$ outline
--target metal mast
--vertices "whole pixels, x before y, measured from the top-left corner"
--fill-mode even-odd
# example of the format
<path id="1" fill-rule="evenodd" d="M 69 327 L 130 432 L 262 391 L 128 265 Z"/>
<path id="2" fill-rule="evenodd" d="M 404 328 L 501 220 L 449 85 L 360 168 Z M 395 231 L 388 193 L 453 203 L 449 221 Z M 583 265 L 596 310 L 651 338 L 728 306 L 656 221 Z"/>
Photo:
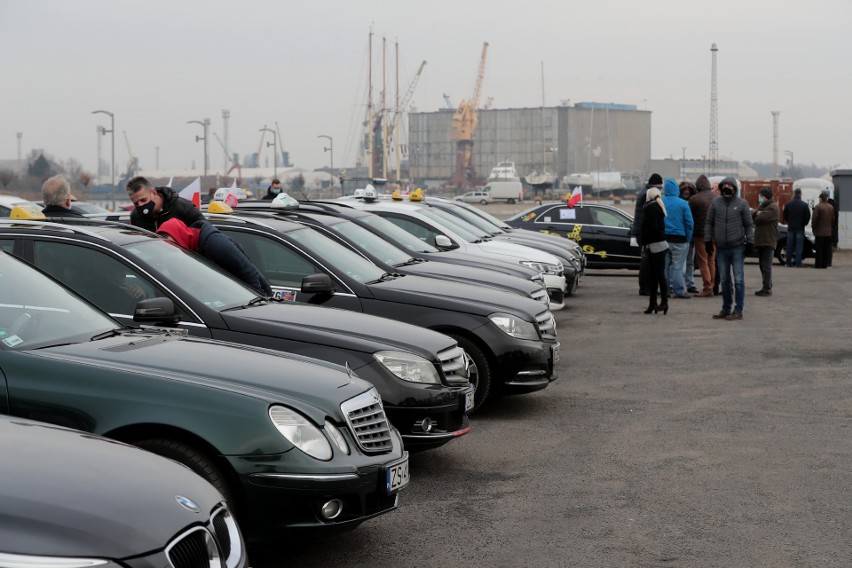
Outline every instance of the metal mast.
<path id="1" fill-rule="evenodd" d="M 710 50 L 712 55 L 711 78 L 711 100 L 710 123 L 709 156 L 711 174 L 718 174 L 719 153 L 718 148 L 718 127 L 717 104 L 717 44 L 713 43 Z"/>
<path id="2" fill-rule="evenodd" d="M 228 154 L 229 132 L 229 125 L 230 111 L 226 109 L 222 109 L 223 127 L 223 150 L 224 154 L 223 171 L 228 171 L 229 164 L 231 163 L 231 158 Z"/>
<path id="3" fill-rule="evenodd" d="M 773 152 L 772 175 L 772 179 L 777 179 L 778 159 L 778 117 L 781 111 L 771 111 L 773 118 Z"/>

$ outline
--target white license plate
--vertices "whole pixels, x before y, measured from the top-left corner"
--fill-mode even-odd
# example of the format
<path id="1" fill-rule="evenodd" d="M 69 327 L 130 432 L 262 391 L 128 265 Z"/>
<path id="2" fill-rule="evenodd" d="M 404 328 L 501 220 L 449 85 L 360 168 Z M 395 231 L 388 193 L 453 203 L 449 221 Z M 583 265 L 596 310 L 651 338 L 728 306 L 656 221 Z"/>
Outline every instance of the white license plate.
<path id="1" fill-rule="evenodd" d="M 398 462 L 392 465 L 386 467 L 386 492 L 390 494 L 402 489 L 408 485 L 410 479 L 409 474 L 409 464 L 407 456 L 403 461 Z"/>
<path id="2" fill-rule="evenodd" d="M 560 344 L 557 344 L 552 346 L 552 353 L 553 363 L 554 365 L 559 362 L 560 358 L 559 351 Z"/>
<path id="3" fill-rule="evenodd" d="M 465 394 L 465 412 L 469 411 L 473 408 L 474 404 L 474 397 L 475 389 L 471 389 L 470 391 Z"/>

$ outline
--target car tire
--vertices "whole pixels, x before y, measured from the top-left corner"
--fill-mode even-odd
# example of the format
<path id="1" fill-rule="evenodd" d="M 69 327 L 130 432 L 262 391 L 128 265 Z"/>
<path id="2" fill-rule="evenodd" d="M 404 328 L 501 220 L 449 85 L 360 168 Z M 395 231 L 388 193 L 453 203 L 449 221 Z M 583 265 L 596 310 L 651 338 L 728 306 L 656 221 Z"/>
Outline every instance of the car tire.
<path id="1" fill-rule="evenodd" d="M 480 202 L 481 205 L 487 205 L 488 203 L 489 202 L 485 199 L 481 199 Z"/>
<path id="2" fill-rule="evenodd" d="M 781 266 L 786 265 L 786 245 L 787 243 L 785 238 L 777 243 L 775 252 L 775 256 Z"/>
<path id="3" fill-rule="evenodd" d="M 472 409 L 468 411 L 468 416 L 477 412 L 489 397 L 491 393 L 492 373 L 492 369 L 487 358 L 480 348 L 467 338 L 456 335 L 449 334 L 467 354 L 472 360 L 470 381 L 474 384 L 475 389 L 474 394 L 474 404 Z"/>
<path id="4" fill-rule="evenodd" d="M 204 453 L 189 445 L 176 440 L 155 438 L 136 441 L 134 445 L 151 452 L 178 462 L 184 465 L 203 478 L 217 489 L 225 498 L 232 510 L 236 510 L 231 491 L 222 472 Z"/>
<path id="5" fill-rule="evenodd" d="M 507 200 L 507 203 L 510 204 L 515 204 L 515 199 L 510 198 L 510 199 Z"/>

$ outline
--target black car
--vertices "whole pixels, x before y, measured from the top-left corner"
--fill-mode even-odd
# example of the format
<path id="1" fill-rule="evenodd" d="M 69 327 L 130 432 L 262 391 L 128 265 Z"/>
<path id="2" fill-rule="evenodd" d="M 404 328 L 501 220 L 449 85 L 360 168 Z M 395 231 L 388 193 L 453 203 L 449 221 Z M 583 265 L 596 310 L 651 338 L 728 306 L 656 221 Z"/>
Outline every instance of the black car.
<path id="1" fill-rule="evenodd" d="M 471 378 L 475 385 L 474 410 L 478 409 L 491 393 L 516 394 L 541 390 L 557 377 L 554 363 L 558 359 L 555 320 L 547 307 L 540 302 L 497 289 L 386 271 L 341 244 L 310 227 L 292 222 L 271 213 L 257 213 L 250 217 L 215 217 L 213 223 L 242 247 L 281 298 L 291 301 L 339 308 L 411 323 L 452 336 L 472 359 Z"/>
<path id="2" fill-rule="evenodd" d="M 0 253 L 0 413 L 63 426 L 129 443 L 180 462 L 208 481 L 223 495 L 250 540 L 274 540 L 284 529 L 350 527 L 397 508 L 398 491 L 408 483 L 408 454 L 397 431 L 388 423 L 376 388 L 339 366 L 282 352 L 198 338 L 170 330 L 126 328 L 48 276 L 7 253 Z M 130 465 L 121 477 L 131 483 L 134 475 L 151 474 Z M 169 300 L 155 297 L 144 309 L 156 309 Z M 158 520 L 152 519 L 146 529 L 158 535 Z M 3 483 L 9 482 L 4 468 Z"/>
<path id="3" fill-rule="evenodd" d="M 32 221 L 22 224 L 0 223 L 0 246 L 41 268 L 126 325 L 149 324 L 175 326 L 197 336 L 286 351 L 347 366 L 378 389 L 392 423 L 400 429 L 408 450 L 435 448 L 471 430 L 465 409 L 473 405 L 473 388 L 468 379 L 468 363 L 463 350 L 447 336 L 412 325 L 339 310 L 271 301 L 257 296 L 256 292 L 200 257 L 171 244 L 152 233 L 121 223 L 66 218 L 62 224 Z M 166 299 L 169 304 L 164 310 L 145 309 L 142 317 L 137 315 L 137 300 Z"/>
<path id="4" fill-rule="evenodd" d="M 587 261 L 587 266 L 591 268 L 619 268 L 638 269 L 641 258 L 640 247 L 631 245 L 630 229 L 633 221 L 631 216 L 617 208 L 601 204 L 579 203 L 570 208 L 566 203 L 543 204 L 506 220 L 506 223 L 515 228 L 526 229 L 557 235 L 571 239 L 581 245 Z"/>
<path id="5" fill-rule="evenodd" d="M 787 251 L 786 251 L 788 227 L 783 224 L 778 224 L 778 232 L 777 243 L 774 255 L 780 265 L 785 265 L 787 258 Z M 806 231 L 802 251 L 802 255 L 803 259 L 814 258 L 815 254 L 814 241 L 812 234 Z M 752 256 L 757 257 L 756 249 L 752 252 Z"/>
<path id="6" fill-rule="evenodd" d="M 194 568 L 200 566 L 223 568 L 245 568 L 249 564 L 241 533 L 222 496 L 208 483 L 184 466 L 135 447 L 78 431 L 18 418 L 0 417 L 0 452 L 3 462 L 0 486 L 0 566 L 60 567 L 131 566 L 138 568 Z"/>

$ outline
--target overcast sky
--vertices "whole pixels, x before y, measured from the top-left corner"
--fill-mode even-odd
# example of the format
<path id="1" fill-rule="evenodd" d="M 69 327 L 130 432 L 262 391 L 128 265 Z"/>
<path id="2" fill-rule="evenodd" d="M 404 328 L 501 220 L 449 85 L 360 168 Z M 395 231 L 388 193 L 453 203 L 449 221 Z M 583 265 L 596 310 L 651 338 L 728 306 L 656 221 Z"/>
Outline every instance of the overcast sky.
<path id="1" fill-rule="evenodd" d="M 460 0 L 387 1 L 359 0 L 123 1 L 111 0 L 0 0 L 2 83 L 0 93 L 0 160 L 17 157 L 17 132 L 21 132 L 23 153 L 39 147 L 61 161 L 74 157 L 88 170 L 96 169 L 97 125 L 109 126 L 109 117 L 90 113 L 101 108 L 115 113 L 116 170 L 123 173 L 128 156 L 126 139 L 144 169 L 154 169 L 158 146 L 160 169 L 203 166 L 202 127 L 186 121 L 211 118 L 210 167 L 222 167 L 224 154 L 212 133 L 223 136 L 222 109 L 231 110 L 229 147 L 241 156 L 259 150 L 261 128 L 277 123 L 293 164 L 311 169 L 329 164 L 320 135 L 333 136 L 335 166 L 354 165 L 366 98 L 369 31 L 376 33 L 374 96 L 380 91 L 381 36 L 388 38 L 389 96 L 394 96 L 393 45 L 399 43 L 400 90 L 405 90 L 422 60 L 428 61 L 412 101 L 421 112 L 439 109 L 447 92 L 454 104 L 472 95 L 483 42 L 490 42 L 481 102 L 493 97 L 493 108 L 539 107 L 544 63 L 545 104 L 552 106 L 563 100 L 626 103 L 652 111 L 652 157 L 707 155 L 709 147 L 711 44 L 717 43 L 719 152 L 734 159 L 772 162 L 772 110 L 779 110 L 779 163 L 792 151 L 796 162 L 829 166 L 852 163 L 852 34 L 848 29 L 852 8 L 850 0 L 813 0 L 797 3 L 768 0 L 600 0 L 596 2 Z M 103 157 L 109 161 L 109 138 L 103 138 Z"/>

